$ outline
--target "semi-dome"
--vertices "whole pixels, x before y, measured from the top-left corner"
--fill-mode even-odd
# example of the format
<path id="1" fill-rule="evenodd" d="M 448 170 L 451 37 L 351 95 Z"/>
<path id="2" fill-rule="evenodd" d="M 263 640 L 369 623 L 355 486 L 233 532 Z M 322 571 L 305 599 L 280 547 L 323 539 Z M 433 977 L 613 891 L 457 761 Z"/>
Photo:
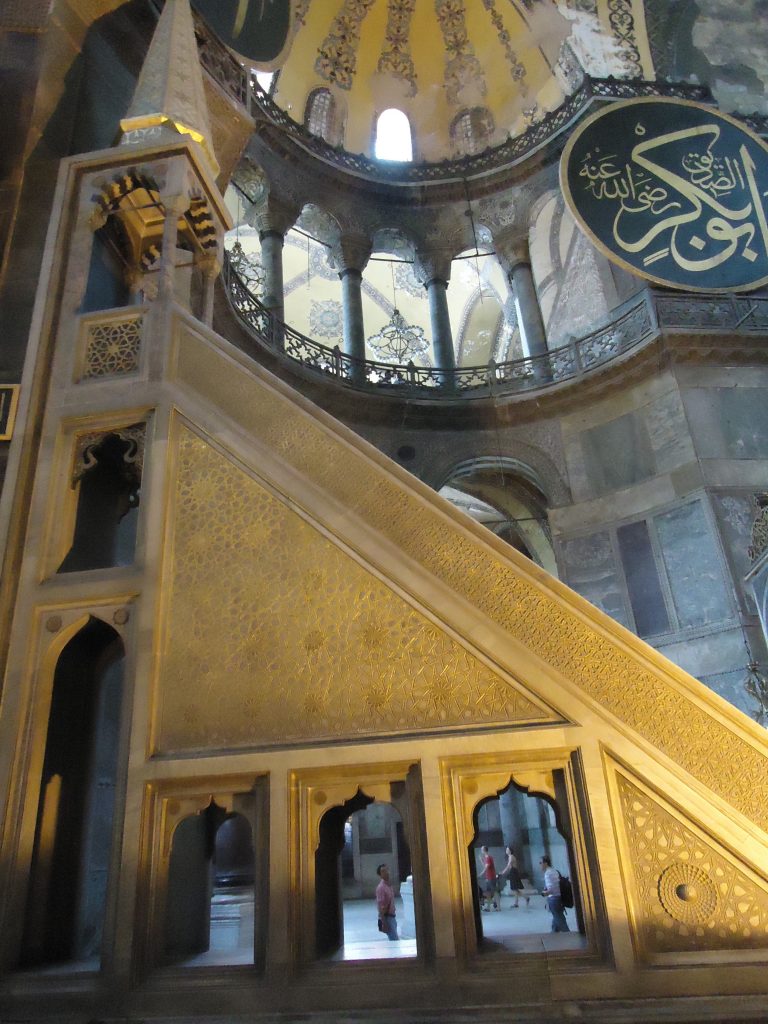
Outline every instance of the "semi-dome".
<path id="1" fill-rule="evenodd" d="M 572 26 L 551 0 L 447 0 L 418 4 L 413 0 L 335 0 L 328 2 L 301 0 L 295 7 L 284 47 L 272 61 L 255 61 L 256 66 L 278 71 L 273 94 L 276 103 L 315 134 L 349 151 L 374 156 L 378 118 L 390 108 L 406 114 L 412 134 L 414 159 L 432 161 L 484 149 L 517 134 L 555 108 L 575 85 L 577 64 L 567 43 Z M 246 49 L 244 31 L 227 41 L 237 49 Z"/>

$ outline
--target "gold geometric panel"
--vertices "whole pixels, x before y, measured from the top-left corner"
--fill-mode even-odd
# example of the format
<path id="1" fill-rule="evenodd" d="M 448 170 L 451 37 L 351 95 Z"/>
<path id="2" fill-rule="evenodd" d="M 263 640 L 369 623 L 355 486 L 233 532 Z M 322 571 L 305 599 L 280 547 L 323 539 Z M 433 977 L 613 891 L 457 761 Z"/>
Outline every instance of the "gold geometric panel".
<path id="1" fill-rule="evenodd" d="M 677 811 L 617 772 L 616 779 L 624 831 L 631 867 L 627 866 L 627 879 L 631 875 L 631 901 L 634 906 L 640 948 L 646 953 L 659 953 L 768 947 L 768 891 L 764 884 Z"/>
<path id="2" fill-rule="evenodd" d="M 451 524 L 439 507 L 430 507 L 422 496 L 354 450 L 354 440 L 334 434 L 327 425 L 308 415 L 305 407 L 223 357 L 184 327 L 176 366 L 179 379 L 275 452 L 302 477 L 310 481 L 377 532 L 547 664 L 559 671 L 580 692 L 640 735 L 764 831 L 768 832 L 768 748 L 732 721 L 724 721 L 709 708 L 710 693 L 699 684 L 696 698 L 675 684 L 657 655 L 638 657 L 630 636 L 612 635 L 592 619 L 593 610 L 575 593 L 566 597 L 556 583 L 551 585 L 532 573 L 526 560 L 511 549 L 502 555 Z"/>
<path id="3" fill-rule="evenodd" d="M 549 708 L 539 705 L 445 633 L 222 454 L 183 426 L 180 433 L 175 499 L 175 534 L 167 584 L 170 595 L 166 648 L 161 670 L 158 746 L 164 751 L 261 745 L 514 723 L 560 720 Z"/>

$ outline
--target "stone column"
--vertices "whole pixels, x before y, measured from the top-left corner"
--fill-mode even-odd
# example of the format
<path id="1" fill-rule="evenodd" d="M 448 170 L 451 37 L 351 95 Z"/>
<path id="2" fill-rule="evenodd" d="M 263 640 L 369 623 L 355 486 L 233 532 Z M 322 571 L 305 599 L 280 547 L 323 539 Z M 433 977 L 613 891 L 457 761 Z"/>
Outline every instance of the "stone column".
<path id="1" fill-rule="evenodd" d="M 175 263 L 177 254 L 178 232 L 178 222 L 190 205 L 188 196 L 182 194 L 162 197 L 165 214 L 161 247 L 158 288 L 159 298 L 173 300 L 176 289 L 176 272 Z"/>
<path id="2" fill-rule="evenodd" d="M 221 265 L 215 256 L 204 257 L 200 264 L 204 283 L 203 300 L 202 321 L 211 328 L 213 321 L 214 293 L 215 281 L 221 269 Z"/>
<path id="3" fill-rule="evenodd" d="M 285 234 L 295 222 L 300 211 L 270 196 L 265 201 L 246 212 L 245 221 L 258 228 L 261 245 L 261 259 L 265 277 L 264 293 L 262 302 L 275 318 L 273 339 L 276 347 L 282 349 L 284 345 L 284 318 L 283 247 Z"/>
<path id="4" fill-rule="evenodd" d="M 547 355 L 548 351 L 545 329 L 533 278 L 527 237 L 520 236 L 509 241 L 494 239 L 499 260 L 508 277 L 516 296 L 522 330 L 528 350 L 528 354 L 532 357 Z"/>
<path id="5" fill-rule="evenodd" d="M 346 234 L 341 236 L 337 244 L 333 247 L 332 258 L 339 271 L 339 275 L 342 285 L 343 341 L 342 348 L 344 353 L 362 362 L 366 357 L 365 347 L 366 343 L 361 293 L 362 274 L 372 251 L 371 241 L 365 236 L 358 234 Z M 353 376 L 364 379 L 365 375 L 364 365 L 353 366 Z"/>
<path id="6" fill-rule="evenodd" d="M 437 368 L 452 371 L 457 366 L 447 300 L 447 291 L 451 268 L 451 256 L 444 252 L 418 252 L 415 269 L 426 289 L 429 302 L 434 361 Z M 450 373 L 445 376 L 444 383 L 450 382 L 451 377 Z"/>
<path id="7" fill-rule="evenodd" d="M 284 234 L 274 228 L 259 232 L 261 247 L 261 259 L 265 277 L 263 300 L 264 305 L 282 321 L 284 320 L 284 290 L 282 257 L 284 241 Z"/>

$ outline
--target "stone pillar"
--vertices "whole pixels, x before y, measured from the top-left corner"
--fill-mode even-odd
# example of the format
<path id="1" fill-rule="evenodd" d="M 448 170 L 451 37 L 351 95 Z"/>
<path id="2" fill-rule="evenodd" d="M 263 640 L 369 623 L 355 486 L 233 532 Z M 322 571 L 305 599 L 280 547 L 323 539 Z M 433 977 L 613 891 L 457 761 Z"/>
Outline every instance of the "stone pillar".
<path id="1" fill-rule="evenodd" d="M 332 258 L 339 272 L 342 288 L 343 337 L 342 352 L 361 362 L 352 366 L 352 378 L 357 381 L 365 381 L 365 376 L 366 340 L 362 304 L 362 274 L 372 251 L 371 241 L 365 236 L 357 234 L 346 234 L 341 236 L 332 250 Z"/>
<path id="2" fill-rule="evenodd" d="M 265 279 L 263 303 L 280 321 L 284 321 L 284 290 L 282 257 L 284 240 L 284 234 L 275 229 L 261 230 L 259 234 L 261 245 L 261 260 L 264 271 Z"/>
<path id="3" fill-rule="evenodd" d="M 165 214 L 162 239 L 159 271 L 158 294 L 160 298 L 170 300 L 174 298 L 176 290 L 176 276 L 175 265 L 177 253 L 178 233 L 178 220 L 188 210 L 189 202 L 188 196 L 181 194 L 162 197 Z"/>
<path id="4" fill-rule="evenodd" d="M 520 319 L 520 323 L 530 357 L 548 355 L 548 349 L 545 329 L 533 278 L 527 237 L 518 237 L 508 242 L 494 239 L 499 260 L 508 277 L 516 295 Z"/>
<path id="5" fill-rule="evenodd" d="M 415 269 L 426 289 L 429 302 L 434 361 L 437 368 L 450 371 L 455 370 L 456 363 L 453 339 L 447 300 L 447 291 L 451 268 L 451 256 L 445 252 L 418 252 Z M 452 377 L 449 372 L 443 382 L 448 383 Z"/>
<path id="6" fill-rule="evenodd" d="M 211 328 L 213 321 L 214 293 L 215 281 L 221 269 L 221 265 L 216 257 L 210 256 L 204 258 L 201 262 L 200 266 L 203 276 L 204 287 L 203 288 L 203 300 L 202 321 Z"/>
<path id="7" fill-rule="evenodd" d="M 448 281 L 435 277 L 428 282 L 426 286 L 429 303 L 434 356 L 437 367 L 444 369 L 454 369 L 456 364 L 452 332 L 447 301 L 447 293 Z"/>
<path id="8" fill-rule="evenodd" d="M 266 200 L 247 211 L 245 221 L 258 229 L 261 243 L 261 259 L 265 277 L 263 304 L 273 315 L 275 319 L 273 339 L 276 347 L 282 349 L 284 344 L 284 321 L 283 246 L 285 234 L 295 222 L 299 214 L 299 210 L 269 195 Z"/>
<path id="9" fill-rule="evenodd" d="M 348 268 L 338 273 L 342 283 L 343 330 L 343 343 L 342 348 L 345 353 L 360 360 L 365 360 L 365 347 L 366 343 L 363 318 L 361 285 L 362 281 L 362 271 L 352 268 Z"/>

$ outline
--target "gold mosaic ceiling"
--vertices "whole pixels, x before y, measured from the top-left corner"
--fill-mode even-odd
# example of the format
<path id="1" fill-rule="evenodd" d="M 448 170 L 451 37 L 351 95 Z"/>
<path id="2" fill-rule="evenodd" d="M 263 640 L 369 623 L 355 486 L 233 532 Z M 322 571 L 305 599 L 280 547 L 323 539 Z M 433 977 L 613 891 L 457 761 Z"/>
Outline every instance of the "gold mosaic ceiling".
<path id="1" fill-rule="evenodd" d="M 553 71 L 570 26 L 550 0 L 299 0 L 294 12 L 293 38 L 283 59 L 274 99 L 298 121 L 303 121 L 307 99 L 314 88 L 329 88 L 339 108 L 340 142 L 348 151 L 370 153 L 376 115 L 389 106 L 404 110 L 412 123 L 417 158 L 436 159 L 456 153 L 449 127 L 459 112 L 480 106 L 490 112 L 492 131 L 488 143 L 499 143 L 508 133 L 515 134 L 561 102 L 564 94 Z"/>

